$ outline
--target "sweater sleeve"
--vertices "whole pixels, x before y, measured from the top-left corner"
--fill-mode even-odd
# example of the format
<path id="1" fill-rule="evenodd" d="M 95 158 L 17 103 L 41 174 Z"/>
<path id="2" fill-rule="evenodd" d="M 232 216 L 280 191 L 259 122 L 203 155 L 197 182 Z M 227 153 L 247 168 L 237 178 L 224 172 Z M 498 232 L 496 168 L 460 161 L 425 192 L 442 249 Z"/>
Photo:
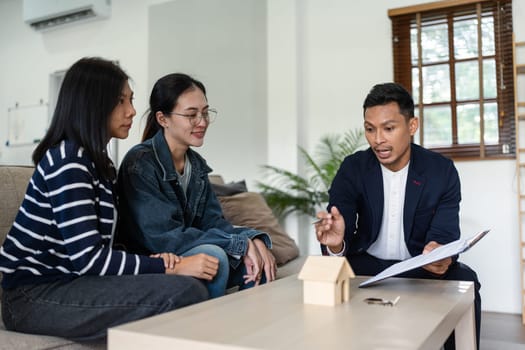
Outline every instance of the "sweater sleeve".
<path id="1" fill-rule="evenodd" d="M 80 157 L 80 161 L 66 162 L 51 173 L 46 174 L 40 169 L 46 188 L 41 194 L 48 198 L 53 212 L 52 219 L 53 223 L 56 227 L 56 237 L 52 237 L 59 246 L 59 249 L 64 250 L 74 273 L 81 275 L 112 275 L 154 273 L 164 273 L 165 269 L 161 259 L 131 254 L 113 249 L 111 245 L 111 229 L 114 219 L 114 207 L 111 183 L 100 180 L 95 174 L 90 162 Z"/>

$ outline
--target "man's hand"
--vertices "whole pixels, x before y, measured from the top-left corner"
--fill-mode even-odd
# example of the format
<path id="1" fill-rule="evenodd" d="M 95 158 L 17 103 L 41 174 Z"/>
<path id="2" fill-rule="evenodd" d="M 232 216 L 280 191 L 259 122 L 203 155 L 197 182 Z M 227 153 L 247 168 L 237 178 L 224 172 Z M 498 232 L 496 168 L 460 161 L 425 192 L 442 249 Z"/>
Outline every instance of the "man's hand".
<path id="1" fill-rule="evenodd" d="M 426 270 L 436 275 L 442 275 L 446 273 L 448 269 L 452 262 L 452 258 L 449 257 L 424 266 L 422 267 Z M 426 254 L 442 245 L 434 241 L 430 241 L 424 248 L 422 254 Z"/>
<path id="2" fill-rule="evenodd" d="M 275 281 L 276 277 L 277 267 L 276 263 L 275 258 L 270 250 L 266 246 L 264 242 L 260 239 L 256 238 L 253 241 L 259 252 L 263 261 L 263 270 L 264 270 L 267 282 Z"/>
<path id="3" fill-rule="evenodd" d="M 334 253 L 339 253 L 343 248 L 343 243 L 345 228 L 345 224 L 344 219 L 337 208 L 334 205 L 331 209 L 330 213 L 324 212 L 319 212 L 316 218 L 321 219 L 315 225 L 317 240 L 322 244 L 326 246 Z"/>
<path id="4" fill-rule="evenodd" d="M 173 269 L 166 269 L 166 274 L 172 274 L 185 275 L 194 277 L 205 280 L 210 281 L 214 278 L 217 273 L 219 265 L 219 261 L 216 257 L 208 255 L 203 253 L 200 253 L 195 255 L 180 257 L 181 260 L 175 265 Z"/>

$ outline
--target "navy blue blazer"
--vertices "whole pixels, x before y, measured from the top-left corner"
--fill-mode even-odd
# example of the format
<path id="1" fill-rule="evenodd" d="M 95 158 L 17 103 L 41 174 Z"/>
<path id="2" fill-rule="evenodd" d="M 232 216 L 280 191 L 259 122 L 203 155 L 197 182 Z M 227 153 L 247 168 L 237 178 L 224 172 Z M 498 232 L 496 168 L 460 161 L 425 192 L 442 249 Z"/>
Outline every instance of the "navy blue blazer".
<path id="1" fill-rule="evenodd" d="M 439 154 L 412 144 L 410 162 L 407 179 L 403 217 L 405 241 L 411 256 L 420 254 L 427 243 L 433 240 L 443 245 L 460 238 L 459 221 L 460 183 L 457 171 L 452 161 Z M 329 208 L 335 205 L 344 217 L 346 226 L 345 234 L 346 256 L 365 252 L 377 238 L 381 227 L 384 201 L 383 181 L 380 165 L 373 151 L 369 148 L 346 157 L 333 180 L 329 193 Z"/>

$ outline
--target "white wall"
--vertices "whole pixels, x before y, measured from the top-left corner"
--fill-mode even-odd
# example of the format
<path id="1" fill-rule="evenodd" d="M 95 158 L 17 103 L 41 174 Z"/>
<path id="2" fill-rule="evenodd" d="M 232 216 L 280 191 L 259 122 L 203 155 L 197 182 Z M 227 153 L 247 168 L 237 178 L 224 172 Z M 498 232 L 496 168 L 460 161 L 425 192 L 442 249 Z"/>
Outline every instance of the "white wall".
<path id="1" fill-rule="evenodd" d="M 202 81 L 206 87 L 209 104 L 219 111 L 217 119 L 208 129 L 204 145 L 196 150 L 203 155 L 214 171 L 230 181 L 246 179 L 255 179 L 260 171 L 259 166 L 267 161 L 266 144 L 267 140 L 266 55 L 266 8 L 264 0 L 223 0 L 219 1 L 199 0 L 191 1 L 176 1 L 150 6 L 149 49 L 149 83 L 151 87 L 156 80 L 167 73 L 182 72 L 189 74 Z"/>
<path id="2" fill-rule="evenodd" d="M 322 135 L 362 126 L 361 102 L 372 84 L 392 80 L 392 63 L 390 39 L 390 22 L 387 16 L 387 9 L 425 2 L 413 0 L 266 0 L 266 12 L 260 11 L 262 17 L 266 16 L 266 60 L 260 62 L 266 66 L 267 80 L 260 85 L 267 86 L 267 106 L 266 126 L 258 124 L 243 132 L 254 133 L 262 129 L 267 141 L 257 139 L 256 145 L 237 145 L 243 149 L 236 161 L 248 169 L 247 175 L 230 172 L 232 157 L 236 155 L 229 145 L 213 144 L 218 149 L 210 153 L 213 158 L 212 166 L 216 171 L 225 173 L 227 182 L 245 177 L 252 186 L 258 175 L 255 171 L 264 155 L 266 163 L 301 171 L 301 165 L 297 158 L 297 144 L 311 150 Z M 7 148 L 4 144 L 7 109 L 16 103 L 31 104 L 41 98 L 48 99 L 48 76 L 55 71 L 65 69 L 80 57 L 97 55 L 118 60 L 134 80 L 137 113 L 141 115 L 146 109 L 151 81 L 149 59 L 150 52 L 148 15 L 150 6 L 166 2 L 158 0 L 112 0 L 112 18 L 44 33 L 35 32 L 22 22 L 22 0 L 0 0 L 0 126 L 0 163 L 29 163 L 30 150 Z M 464 237 L 488 227 L 493 230 L 479 245 L 461 258 L 477 271 L 482 281 L 483 310 L 517 313 L 521 312 L 516 190 L 513 160 L 476 162 L 457 162 L 463 188 L 461 223 Z M 518 40 L 525 41 L 525 24 L 517 21 L 525 14 L 524 1 L 514 1 L 514 25 Z M 120 157 L 140 139 L 138 115 L 129 138 L 119 144 Z M 312 233 L 302 224 L 295 222 L 286 226 L 293 236 L 312 241 Z M 239 130 L 224 131 L 223 139 L 235 138 Z M 225 92 L 235 93 L 236 86 L 225 80 Z M 306 251 L 315 252 L 317 244 L 303 245 Z M 202 26 L 203 22 L 195 17 L 195 26 Z M 235 20 L 235 9 L 231 9 L 231 17 Z M 210 82 L 215 89 L 217 82 Z"/>

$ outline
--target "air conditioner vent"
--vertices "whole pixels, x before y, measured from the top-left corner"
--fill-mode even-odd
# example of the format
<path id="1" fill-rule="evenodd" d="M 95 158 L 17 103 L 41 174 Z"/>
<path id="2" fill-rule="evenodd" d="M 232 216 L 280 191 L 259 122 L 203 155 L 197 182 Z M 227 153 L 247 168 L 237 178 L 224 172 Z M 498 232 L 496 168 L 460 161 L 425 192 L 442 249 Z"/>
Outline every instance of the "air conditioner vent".
<path id="1" fill-rule="evenodd" d="M 36 30 L 45 30 L 68 24 L 77 22 L 109 17 L 110 13 L 110 0 L 24 0 L 23 6 L 24 12 L 24 21 Z"/>
<path id="2" fill-rule="evenodd" d="M 71 14 L 60 16 L 58 16 L 48 20 L 37 21 L 30 24 L 34 29 L 39 30 L 44 30 L 53 27 L 73 22 L 87 19 L 91 18 L 96 17 L 95 12 L 91 9 L 87 9 Z"/>

